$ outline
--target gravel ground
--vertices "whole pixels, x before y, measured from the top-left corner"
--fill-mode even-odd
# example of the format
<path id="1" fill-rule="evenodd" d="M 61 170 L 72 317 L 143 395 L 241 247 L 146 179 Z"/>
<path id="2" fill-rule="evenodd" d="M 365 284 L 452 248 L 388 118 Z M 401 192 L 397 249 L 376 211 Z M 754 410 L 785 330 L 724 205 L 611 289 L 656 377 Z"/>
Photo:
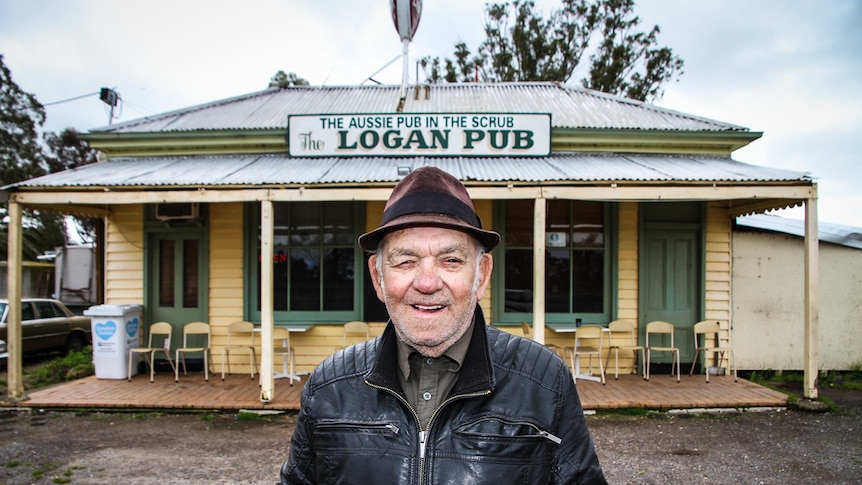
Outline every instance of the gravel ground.
<path id="1" fill-rule="evenodd" d="M 77 413 L 0 410 L 0 484 L 42 484 L 63 483 L 86 484 L 148 484 L 153 483 L 188 484 L 276 484 L 296 419 L 289 415 L 265 416 L 255 420 L 241 420 L 235 415 Z M 668 484 L 785 484 L 790 483 L 847 484 L 862 483 L 862 392 L 849 392 L 834 400 L 841 410 L 833 413 L 811 413 L 793 410 L 699 415 L 695 416 L 658 413 L 641 416 L 595 415 L 587 418 L 609 483 Z"/>
<path id="2" fill-rule="evenodd" d="M 796 411 L 773 412 L 704 416 L 674 416 L 666 414 L 647 418 L 595 418 L 590 421 L 591 429 L 604 470 L 609 483 L 664 484 L 788 484 L 792 483 L 845 484 L 862 483 L 862 414 L 842 415 L 814 414 Z"/>

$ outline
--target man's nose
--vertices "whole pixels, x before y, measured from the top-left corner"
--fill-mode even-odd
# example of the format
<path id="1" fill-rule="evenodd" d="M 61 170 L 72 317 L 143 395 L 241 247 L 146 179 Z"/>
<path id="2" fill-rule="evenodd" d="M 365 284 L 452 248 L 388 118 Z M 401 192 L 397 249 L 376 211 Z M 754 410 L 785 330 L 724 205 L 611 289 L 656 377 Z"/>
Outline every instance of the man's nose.
<path id="1" fill-rule="evenodd" d="M 419 267 L 419 272 L 414 280 L 414 287 L 419 291 L 425 293 L 430 293 L 439 290 L 441 283 L 441 279 L 438 274 L 436 266 L 431 262 L 423 262 Z"/>

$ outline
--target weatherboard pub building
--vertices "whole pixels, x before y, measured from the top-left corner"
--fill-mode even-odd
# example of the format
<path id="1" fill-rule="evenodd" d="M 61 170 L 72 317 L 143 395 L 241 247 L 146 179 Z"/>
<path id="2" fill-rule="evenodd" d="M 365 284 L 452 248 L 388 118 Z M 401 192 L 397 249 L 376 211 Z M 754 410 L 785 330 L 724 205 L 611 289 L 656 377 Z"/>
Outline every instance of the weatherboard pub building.
<path id="1" fill-rule="evenodd" d="M 692 325 L 702 319 L 718 320 L 728 340 L 734 324 L 731 297 L 731 227 L 735 216 L 804 204 L 806 211 L 805 329 L 806 395 L 816 398 L 817 340 L 817 185 L 808 174 L 749 165 L 732 159 L 733 152 L 762 136 L 750 129 L 597 92 L 551 83 L 503 83 L 396 86 L 310 87 L 275 88 L 93 130 L 82 136 L 105 156 L 97 163 L 3 187 L 10 214 L 10 266 L 20 266 L 21 209 L 30 208 L 105 218 L 104 253 L 105 304 L 143 304 L 145 324 L 166 320 L 174 326 L 173 344 L 182 341 L 182 324 L 196 320 L 210 323 L 216 366 L 231 322 L 244 319 L 260 325 L 261 368 L 273 366 L 272 327 L 289 326 L 298 370 L 306 373 L 342 344 L 342 324 L 355 320 L 369 321 L 374 336 L 381 332 L 387 317 L 371 286 L 357 236 L 378 225 L 386 199 L 397 181 L 416 166 L 435 165 L 458 177 L 468 188 L 485 227 L 501 232 L 492 282 L 481 303 L 490 324 L 521 334 L 523 321 L 532 324 L 534 340 L 570 346 L 575 323 L 606 325 L 619 317 L 637 322 L 641 341 L 646 321 L 672 321 L 684 368 L 694 357 Z M 10 363 L 10 397 L 23 394 L 18 378 L 14 354 Z M 231 356 L 234 372 L 248 372 L 247 356 Z M 261 398 L 268 401 L 275 381 L 265 372 Z M 19 272 L 9 271 L 10 298 Z"/>

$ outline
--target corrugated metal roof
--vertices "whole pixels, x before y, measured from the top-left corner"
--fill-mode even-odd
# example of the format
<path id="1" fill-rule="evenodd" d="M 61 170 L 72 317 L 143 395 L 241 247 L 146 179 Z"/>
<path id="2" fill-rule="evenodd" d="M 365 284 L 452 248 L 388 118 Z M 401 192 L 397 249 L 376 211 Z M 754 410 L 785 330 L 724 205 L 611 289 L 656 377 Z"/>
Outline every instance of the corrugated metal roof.
<path id="1" fill-rule="evenodd" d="M 736 223 L 741 226 L 757 229 L 778 232 L 803 237 L 805 233 L 805 222 L 801 220 L 785 218 L 773 215 L 763 214 L 757 214 L 737 218 Z M 834 223 L 818 222 L 818 240 L 854 248 L 862 249 L 862 228 Z"/>
<path id="2" fill-rule="evenodd" d="M 478 84 L 471 83 L 434 85 L 410 88 L 402 112 L 409 113 L 551 113 L 553 126 L 557 128 L 659 130 L 703 132 L 724 131 L 748 132 L 747 128 L 662 108 L 633 100 L 585 89 L 550 83 L 506 83 Z M 288 115 L 339 113 L 392 113 L 397 111 L 400 99 L 400 86 L 351 86 L 347 87 L 296 87 L 283 89 L 275 88 L 91 130 L 92 132 L 123 133 L 176 132 L 207 130 L 231 130 L 286 129 Z"/>
<path id="3" fill-rule="evenodd" d="M 285 154 L 204 156 L 183 156 L 140 158 L 118 158 L 24 181 L 13 186 L 41 188 L 165 186 L 170 187 L 301 185 L 394 183 L 399 180 L 398 167 L 408 165 L 414 168 L 425 165 L 435 165 L 466 182 L 608 182 L 664 182 L 668 181 L 758 183 L 793 182 L 811 182 L 810 176 L 804 173 L 745 164 L 727 157 L 586 153 L 566 153 L 537 158 L 471 158 L 465 157 L 443 158 L 292 158 Z"/>

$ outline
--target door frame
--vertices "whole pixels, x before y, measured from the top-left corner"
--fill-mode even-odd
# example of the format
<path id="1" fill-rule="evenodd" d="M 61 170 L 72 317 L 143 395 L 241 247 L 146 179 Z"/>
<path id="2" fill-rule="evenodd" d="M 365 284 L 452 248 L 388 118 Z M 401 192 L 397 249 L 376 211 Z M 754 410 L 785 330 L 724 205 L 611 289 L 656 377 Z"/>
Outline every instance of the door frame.
<path id="1" fill-rule="evenodd" d="M 182 329 L 184 324 L 193 321 L 201 321 L 208 322 L 209 310 L 209 245 L 208 228 L 203 224 L 197 225 L 186 225 L 175 227 L 146 227 L 145 232 L 144 291 L 144 300 L 146 331 L 142 333 L 142 338 L 146 338 L 149 334 L 149 325 L 157 321 L 168 321 L 174 328 L 171 337 L 171 350 L 179 347 L 182 342 Z M 156 267 L 157 261 L 156 255 L 159 242 L 164 239 L 189 240 L 193 239 L 199 241 L 198 250 L 199 265 L 198 270 L 198 305 L 193 317 L 189 317 L 179 320 L 162 317 L 157 312 L 158 307 L 157 296 L 153 286 L 158 283 Z"/>
<path id="2" fill-rule="evenodd" d="M 702 225 L 694 223 L 676 223 L 646 222 L 641 224 L 639 248 L 639 297 L 639 326 L 638 335 L 639 341 L 646 345 L 646 324 L 654 320 L 666 320 L 673 324 L 675 329 L 674 341 L 677 348 L 679 348 L 682 367 L 690 366 L 695 357 L 693 342 L 693 325 L 703 319 L 704 305 L 704 276 L 705 272 L 704 263 L 704 237 Z M 691 278 L 696 286 L 692 298 L 693 307 L 691 321 L 671 321 L 672 319 L 651 317 L 648 311 L 647 290 L 650 279 L 647 233 L 657 235 L 679 233 L 686 234 L 694 238 L 694 248 L 692 252 L 695 260 L 691 262 Z M 660 364 L 670 362 L 670 354 L 653 362 Z"/>

